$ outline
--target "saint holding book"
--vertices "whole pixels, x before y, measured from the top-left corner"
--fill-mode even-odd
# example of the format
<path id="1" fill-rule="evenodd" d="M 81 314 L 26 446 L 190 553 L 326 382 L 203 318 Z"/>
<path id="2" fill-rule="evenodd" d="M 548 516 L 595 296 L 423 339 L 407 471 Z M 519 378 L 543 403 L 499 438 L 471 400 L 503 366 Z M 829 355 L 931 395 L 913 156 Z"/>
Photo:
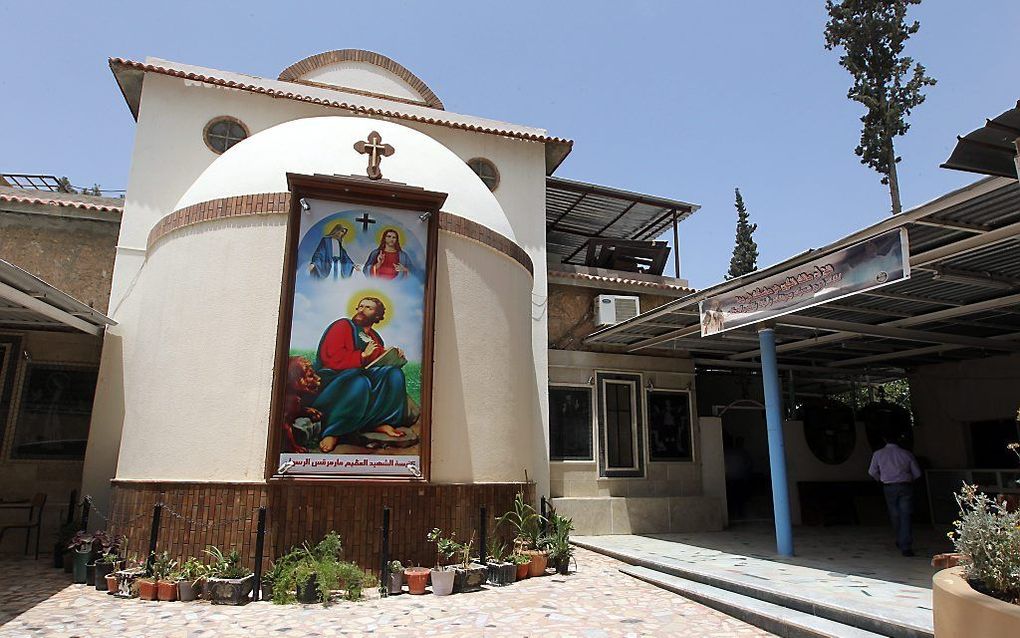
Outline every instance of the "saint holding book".
<path id="1" fill-rule="evenodd" d="M 406 428 L 418 420 L 419 411 L 408 396 L 403 368 L 407 361 L 401 348 L 386 347 L 381 336 L 372 326 L 383 320 L 387 310 L 382 300 L 376 297 L 364 297 L 359 302 L 352 317 L 337 319 L 325 330 L 320 341 L 313 366 L 322 381 L 322 390 L 311 406 L 322 413 L 322 438 L 319 446 L 322 452 L 331 452 L 337 445 L 341 436 L 357 433 L 378 432 L 398 440 L 408 435 Z"/>

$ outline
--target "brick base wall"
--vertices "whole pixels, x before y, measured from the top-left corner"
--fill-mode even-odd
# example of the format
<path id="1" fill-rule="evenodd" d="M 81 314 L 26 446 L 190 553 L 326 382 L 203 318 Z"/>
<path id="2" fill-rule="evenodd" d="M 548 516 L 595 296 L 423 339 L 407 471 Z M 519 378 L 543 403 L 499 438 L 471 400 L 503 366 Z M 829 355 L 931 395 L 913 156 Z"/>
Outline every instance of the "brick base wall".
<path id="1" fill-rule="evenodd" d="M 447 533 L 455 531 L 458 539 L 467 539 L 474 531 L 477 549 L 480 507 L 487 507 L 489 537 L 494 533 L 496 517 L 511 508 L 516 493 L 524 488 L 527 500 L 536 505 L 534 484 L 510 483 L 441 485 L 329 483 L 253 484 L 158 482 L 114 482 L 109 531 L 128 537 L 128 554 L 143 558 L 148 550 L 154 504 L 164 503 L 159 529 L 157 552 L 167 551 L 179 558 L 190 556 L 206 557 L 201 551 L 213 544 L 226 551 L 237 548 L 249 566 L 254 564 L 258 507 L 267 507 L 267 532 L 264 556 L 268 561 L 306 540 L 314 543 L 331 530 L 336 530 L 344 540 L 345 558 L 372 570 L 379 569 L 383 507 L 391 508 L 390 557 L 408 564 L 433 565 L 436 550 L 424 537 L 435 526 Z"/>

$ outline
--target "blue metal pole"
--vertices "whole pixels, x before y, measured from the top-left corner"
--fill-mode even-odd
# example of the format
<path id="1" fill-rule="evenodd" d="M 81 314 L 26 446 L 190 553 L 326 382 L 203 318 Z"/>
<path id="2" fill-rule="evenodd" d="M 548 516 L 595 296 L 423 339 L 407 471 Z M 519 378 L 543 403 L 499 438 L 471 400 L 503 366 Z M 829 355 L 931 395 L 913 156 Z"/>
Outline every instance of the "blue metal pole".
<path id="1" fill-rule="evenodd" d="M 758 331 L 760 346 L 763 386 L 766 410 L 766 418 L 777 547 L 778 553 L 783 556 L 792 556 L 794 552 L 784 445 L 781 388 L 777 362 L 774 330 L 770 328 L 763 328 Z"/>

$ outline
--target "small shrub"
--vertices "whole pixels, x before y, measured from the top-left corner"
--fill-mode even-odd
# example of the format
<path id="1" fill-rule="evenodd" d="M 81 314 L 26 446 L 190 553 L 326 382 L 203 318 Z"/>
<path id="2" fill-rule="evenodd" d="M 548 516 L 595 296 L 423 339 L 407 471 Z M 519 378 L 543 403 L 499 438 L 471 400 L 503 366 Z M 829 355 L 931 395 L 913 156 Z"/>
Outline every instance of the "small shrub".
<path id="1" fill-rule="evenodd" d="M 1020 605 L 1020 511 L 1009 511 L 1004 503 L 1000 503 L 981 492 L 974 485 L 964 485 L 956 499 L 960 509 L 960 519 L 954 522 L 954 531 L 948 534 L 956 549 L 964 558 L 965 576 L 972 587 L 983 593 Z"/>

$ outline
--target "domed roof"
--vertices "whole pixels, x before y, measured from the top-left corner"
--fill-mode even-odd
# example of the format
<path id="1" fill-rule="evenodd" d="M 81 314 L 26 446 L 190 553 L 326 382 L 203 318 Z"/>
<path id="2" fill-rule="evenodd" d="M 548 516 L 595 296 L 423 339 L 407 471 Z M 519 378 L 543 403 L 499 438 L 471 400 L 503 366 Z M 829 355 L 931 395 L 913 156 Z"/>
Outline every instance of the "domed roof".
<path id="1" fill-rule="evenodd" d="M 396 123 L 359 117 L 328 116 L 289 121 L 260 132 L 235 145 L 206 168 L 176 204 L 175 210 L 218 198 L 288 191 L 286 173 L 366 176 L 367 157 L 353 149 L 356 142 L 366 140 L 372 131 L 379 132 L 383 142 L 394 147 L 394 153 L 382 160 L 381 167 L 384 179 L 449 194 L 442 210 L 471 220 L 515 241 L 515 237 L 509 221 L 495 197 L 460 157 L 426 134 Z"/>

